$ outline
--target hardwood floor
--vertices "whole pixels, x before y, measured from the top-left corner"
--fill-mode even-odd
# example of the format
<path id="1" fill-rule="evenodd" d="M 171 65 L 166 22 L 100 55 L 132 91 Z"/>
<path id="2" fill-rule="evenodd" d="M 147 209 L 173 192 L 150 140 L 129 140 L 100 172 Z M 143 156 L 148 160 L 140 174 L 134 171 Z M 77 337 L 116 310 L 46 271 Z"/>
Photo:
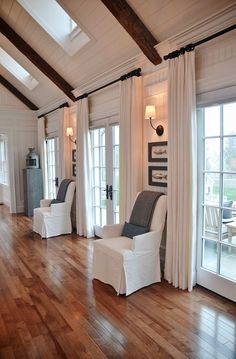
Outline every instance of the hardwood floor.
<path id="1" fill-rule="evenodd" d="M 221 358 L 236 358 L 236 304 L 198 287 L 191 293 L 178 290 L 164 282 L 147 287 L 127 297 L 121 296 L 117 297 L 113 288 L 98 281 L 92 281 L 92 263 L 93 241 L 71 235 L 42 240 L 37 235 L 32 233 L 31 219 L 20 215 L 9 215 L 4 206 L 0 206 L 0 358 L 73 358 L 136 358 Z"/>

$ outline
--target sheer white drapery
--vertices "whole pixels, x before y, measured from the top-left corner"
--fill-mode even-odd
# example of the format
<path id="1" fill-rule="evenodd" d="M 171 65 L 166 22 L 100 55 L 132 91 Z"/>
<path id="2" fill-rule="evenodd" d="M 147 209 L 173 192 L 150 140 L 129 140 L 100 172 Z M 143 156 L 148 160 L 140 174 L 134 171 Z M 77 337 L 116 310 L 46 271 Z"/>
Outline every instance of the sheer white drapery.
<path id="1" fill-rule="evenodd" d="M 66 128 L 69 127 L 69 109 L 65 107 L 59 109 L 59 129 L 58 133 L 59 141 L 59 163 L 58 174 L 59 182 L 66 178 L 70 178 L 71 176 L 71 155 L 69 137 L 66 136 Z"/>
<path id="2" fill-rule="evenodd" d="M 169 60 L 168 91 L 168 149 L 169 153 L 168 158 L 168 208 L 166 253 L 165 272 L 165 278 L 176 287 L 191 291 L 195 281 L 195 266 L 197 206 L 197 161 L 196 157 L 197 151 L 196 145 L 197 141 L 196 114 L 195 70 L 195 52 L 189 52 L 175 59 Z"/>
<path id="3" fill-rule="evenodd" d="M 136 77 L 136 76 L 121 82 L 120 118 L 120 222 L 123 222 L 129 218 L 133 204 L 138 192 L 142 190 L 142 147 L 143 127 L 142 123 L 143 117 L 142 105 L 143 101 L 142 90 L 142 77 Z"/>
<path id="4" fill-rule="evenodd" d="M 77 151 L 79 155 L 76 156 L 76 166 L 77 170 L 76 185 L 76 189 L 77 193 L 76 198 L 76 211 L 77 233 L 82 236 L 89 238 L 94 236 L 93 210 L 92 203 L 92 166 L 91 149 L 89 127 L 88 97 L 78 101 L 77 106 L 77 127 L 76 125 L 77 131 L 76 139 L 77 147 Z"/>
<path id="5" fill-rule="evenodd" d="M 45 118 L 43 117 L 41 118 L 39 118 L 37 123 L 38 125 L 38 149 L 40 157 L 40 166 L 42 170 L 43 184 L 44 199 L 45 198 L 47 198 L 48 191 L 47 182 L 47 171 L 46 152 L 45 132 Z"/>

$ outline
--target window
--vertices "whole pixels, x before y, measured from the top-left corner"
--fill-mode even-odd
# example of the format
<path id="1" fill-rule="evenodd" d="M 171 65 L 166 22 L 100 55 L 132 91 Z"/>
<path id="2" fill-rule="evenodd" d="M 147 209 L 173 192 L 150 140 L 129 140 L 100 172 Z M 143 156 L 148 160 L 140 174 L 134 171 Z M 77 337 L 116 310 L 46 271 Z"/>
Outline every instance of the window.
<path id="1" fill-rule="evenodd" d="M 0 183 L 3 184 L 7 185 L 8 183 L 8 172 L 7 155 L 7 143 L 6 136 L 2 135 L 0 135 Z"/>
<path id="2" fill-rule="evenodd" d="M 32 90 L 38 85 L 38 81 L 28 72 L 17 62 L 5 51 L 1 48 L 0 47 L 0 52 L 1 64 L 14 76 L 23 84 L 30 90 Z"/>
<path id="3" fill-rule="evenodd" d="M 66 52 L 71 56 L 73 55 L 86 44 L 90 41 L 90 39 L 64 10 L 57 2 L 56 0 L 17 0 L 21 5 L 34 19 L 49 34 L 59 45 L 63 47 Z"/>

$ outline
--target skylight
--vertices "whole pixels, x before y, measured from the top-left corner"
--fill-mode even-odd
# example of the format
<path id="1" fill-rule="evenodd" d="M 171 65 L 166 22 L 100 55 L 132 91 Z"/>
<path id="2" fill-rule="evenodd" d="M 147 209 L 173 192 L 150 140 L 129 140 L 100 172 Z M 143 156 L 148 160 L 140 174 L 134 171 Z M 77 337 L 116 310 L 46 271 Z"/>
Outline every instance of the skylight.
<path id="1" fill-rule="evenodd" d="M 48 33 L 59 45 L 63 47 L 66 52 L 71 56 L 73 55 L 86 44 L 91 40 L 79 27 L 57 2 L 56 0 L 17 0 L 20 4 L 34 19 L 40 26 L 44 28 Z"/>
<path id="2" fill-rule="evenodd" d="M 30 90 L 32 90 L 38 85 L 38 81 L 28 72 L 17 62 L 5 51 L 1 48 L 0 49 L 0 53 L 1 65 L 2 65 L 10 72 L 22 83 Z"/>

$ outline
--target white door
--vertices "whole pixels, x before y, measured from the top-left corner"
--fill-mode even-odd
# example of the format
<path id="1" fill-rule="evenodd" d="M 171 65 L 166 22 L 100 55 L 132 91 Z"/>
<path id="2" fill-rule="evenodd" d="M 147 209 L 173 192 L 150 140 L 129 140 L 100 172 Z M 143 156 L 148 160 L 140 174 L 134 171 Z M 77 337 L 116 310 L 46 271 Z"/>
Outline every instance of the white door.
<path id="1" fill-rule="evenodd" d="M 3 203 L 10 207 L 10 211 L 12 211 L 11 194 L 9 178 L 9 172 L 8 151 L 8 139 L 6 135 L 4 134 L 0 134 L 0 203 Z"/>
<path id="2" fill-rule="evenodd" d="M 46 140 L 46 148 L 47 168 L 47 197 L 48 199 L 52 199 L 56 198 L 58 187 L 58 137 L 54 137 L 56 138 L 50 138 Z"/>
<path id="3" fill-rule="evenodd" d="M 198 121 L 199 125 L 199 200 L 198 255 L 197 282 L 201 285 L 236 302 L 236 116 L 236 102 L 225 104 L 202 108 L 199 111 Z"/>
<path id="4" fill-rule="evenodd" d="M 107 224 L 119 223 L 119 125 L 115 124 L 106 124 L 106 126 L 94 129 L 91 130 L 92 159 L 93 163 L 93 200 L 94 220 L 94 224 L 101 227 Z"/>

